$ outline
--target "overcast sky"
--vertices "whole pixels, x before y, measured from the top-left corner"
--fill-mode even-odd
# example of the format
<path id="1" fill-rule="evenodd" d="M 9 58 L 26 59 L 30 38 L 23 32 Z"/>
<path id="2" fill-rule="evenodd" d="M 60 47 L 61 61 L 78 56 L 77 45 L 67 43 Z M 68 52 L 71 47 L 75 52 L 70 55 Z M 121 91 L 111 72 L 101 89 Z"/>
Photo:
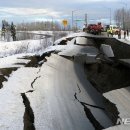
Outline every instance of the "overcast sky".
<path id="1" fill-rule="evenodd" d="M 74 20 L 77 19 L 84 19 L 84 16 L 86 12 L 88 16 L 88 21 L 89 23 L 94 22 L 101 21 L 105 23 L 109 23 L 110 19 L 110 8 L 113 16 L 115 9 L 121 8 L 123 7 L 129 9 L 130 5 L 130 0 L 84 0 L 0 0 L 0 17 L 1 21 L 3 19 L 10 21 L 14 21 L 16 23 L 21 22 L 34 21 L 51 20 L 53 19 L 54 21 L 59 20 L 57 21 L 62 21 L 62 19 L 66 19 L 70 21 L 71 22 L 72 11 L 74 11 Z"/>

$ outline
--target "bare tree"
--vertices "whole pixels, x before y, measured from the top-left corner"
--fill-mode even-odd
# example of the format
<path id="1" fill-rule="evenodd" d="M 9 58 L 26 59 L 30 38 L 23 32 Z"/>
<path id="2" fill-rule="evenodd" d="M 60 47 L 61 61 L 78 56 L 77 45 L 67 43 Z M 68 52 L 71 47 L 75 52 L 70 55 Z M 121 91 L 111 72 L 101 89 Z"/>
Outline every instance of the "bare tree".
<path id="1" fill-rule="evenodd" d="M 52 21 L 44 21 L 40 22 L 36 22 L 26 23 L 21 23 L 17 25 L 17 30 L 20 31 L 24 31 L 25 29 L 25 28 L 29 31 L 36 31 L 40 30 L 47 31 L 54 30 L 58 31 L 61 30 L 61 26 L 59 22 L 53 22 L 52 24 Z"/>
<path id="2" fill-rule="evenodd" d="M 116 22 L 116 24 L 124 29 L 130 29 L 130 9 L 126 10 L 128 9 L 120 8 L 122 9 L 117 9 L 115 12 L 114 18 Z"/>

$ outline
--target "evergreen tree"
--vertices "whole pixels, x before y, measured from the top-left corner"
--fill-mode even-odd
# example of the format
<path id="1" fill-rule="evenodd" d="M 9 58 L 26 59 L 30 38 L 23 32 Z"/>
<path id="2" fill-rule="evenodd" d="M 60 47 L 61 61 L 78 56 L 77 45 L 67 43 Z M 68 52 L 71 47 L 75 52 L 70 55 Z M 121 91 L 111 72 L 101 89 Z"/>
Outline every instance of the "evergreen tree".
<path id="1" fill-rule="evenodd" d="M 5 36 L 6 28 L 4 22 L 2 20 L 2 33 L 1 34 L 4 38 L 5 40 Z"/>
<path id="2" fill-rule="evenodd" d="M 13 38 L 13 41 L 16 41 L 16 29 L 14 24 L 13 23 L 12 21 L 10 29 L 12 38 Z"/>

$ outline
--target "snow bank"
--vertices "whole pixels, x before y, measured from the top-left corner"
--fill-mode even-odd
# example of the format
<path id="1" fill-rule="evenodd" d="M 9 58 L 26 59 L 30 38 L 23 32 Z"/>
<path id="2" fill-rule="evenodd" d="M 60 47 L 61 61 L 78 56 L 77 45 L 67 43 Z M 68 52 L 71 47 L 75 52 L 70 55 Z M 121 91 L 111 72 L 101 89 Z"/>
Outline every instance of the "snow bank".
<path id="1" fill-rule="evenodd" d="M 26 59 L 22 59 L 26 56 L 32 56 L 32 54 L 17 54 L 15 55 L 2 58 L 0 58 L 0 68 L 7 68 L 18 67 L 22 67 L 25 66 L 21 64 L 26 64 L 31 60 Z"/>
<path id="2" fill-rule="evenodd" d="M 130 44 L 130 36 L 126 36 L 125 40 L 124 37 L 124 35 L 122 33 L 121 38 L 122 39 L 118 39 L 118 35 L 114 35 L 113 37 L 122 42 L 127 43 L 125 44 Z"/>
<path id="3" fill-rule="evenodd" d="M 52 43 L 51 38 L 47 38 L 49 39 L 34 40 L 17 41 L 13 42 L 0 42 L 0 57 L 10 56 L 11 55 L 25 53 L 32 53 L 36 54 L 42 51 L 47 47 L 52 45 Z"/>

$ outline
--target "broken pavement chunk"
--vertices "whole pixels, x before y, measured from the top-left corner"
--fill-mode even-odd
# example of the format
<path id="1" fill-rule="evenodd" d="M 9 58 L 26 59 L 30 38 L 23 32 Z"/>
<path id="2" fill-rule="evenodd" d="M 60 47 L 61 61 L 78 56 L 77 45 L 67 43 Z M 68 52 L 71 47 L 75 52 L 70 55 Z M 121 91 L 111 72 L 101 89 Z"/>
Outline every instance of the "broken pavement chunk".
<path id="1" fill-rule="evenodd" d="M 77 37 L 76 40 L 76 44 L 83 45 L 87 45 L 87 43 L 88 39 L 84 37 Z"/>
<path id="2" fill-rule="evenodd" d="M 108 57 L 114 57 L 114 54 L 112 49 L 110 45 L 103 44 L 102 43 L 100 48 L 103 53 Z"/>
<path id="3" fill-rule="evenodd" d="M 94 45 L 93 41 L 94 42 L 91 38 L 83 37 L 76 37 L 76 44 L 78 45 L 82 45 L 84 46 L 89 45 L 87 46 L 91 45 L 90 46 Z"/>
<path id="4" fill-rule="evenodd" d="M 77 55 L 79 56 L 74 56 L 74 61 L 80 63 L 84 64 L 84 63 L 88 64 L 92 64 L 97 62 L 96 57 L 96 55 L 92 55 L 88 53 L 89 54 Z"/>

